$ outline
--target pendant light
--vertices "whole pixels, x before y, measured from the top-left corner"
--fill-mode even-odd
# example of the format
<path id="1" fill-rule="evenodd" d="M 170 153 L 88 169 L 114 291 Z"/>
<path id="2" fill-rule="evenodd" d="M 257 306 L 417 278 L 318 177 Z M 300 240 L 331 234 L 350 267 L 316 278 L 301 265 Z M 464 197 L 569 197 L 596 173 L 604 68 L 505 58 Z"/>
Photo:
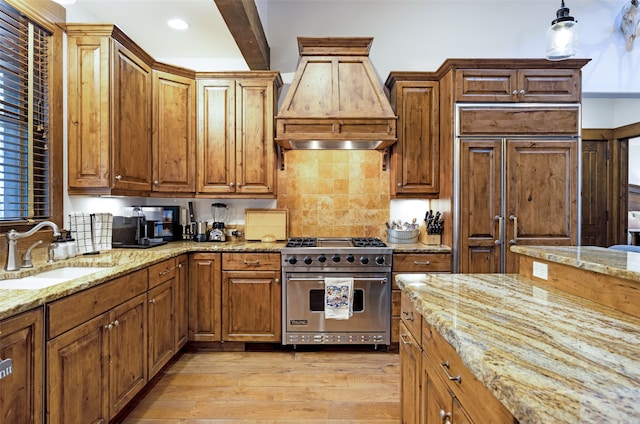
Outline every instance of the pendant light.
<path id="1" fill-rule="evenodd" d="M 557 18 L 552 21 L 551 25 L 547 31 L 547 37 L 546 58 L 550 60 L 562 60 L 577 55 L 578 45 L 577 21 L 573 17 L 569 15 L 570 10 L 565 5 L 564 0 L 562 0 L 560 9 L 557 10 Z"/>

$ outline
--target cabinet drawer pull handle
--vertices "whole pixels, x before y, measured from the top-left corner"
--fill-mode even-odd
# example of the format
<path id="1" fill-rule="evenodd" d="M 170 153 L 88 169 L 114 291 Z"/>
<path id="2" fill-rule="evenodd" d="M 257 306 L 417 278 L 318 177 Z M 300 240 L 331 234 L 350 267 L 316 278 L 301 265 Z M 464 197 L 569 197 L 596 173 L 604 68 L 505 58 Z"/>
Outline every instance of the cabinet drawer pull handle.
<path id="1" fill-rule="evenodd" d="M 108 324 L 104 326 L 106 327 L 103 327 L 107 330 L 111 330 L 113 328 L 113 324 L 111 323 Z"/>
<path id="2" fill-rule="evenodd" d="M 155 299 L 152 299 L 148 302 L 151 304 L 155 304 L 156 300 L 155 302 Z"/>
<path id="3" fill-rule="evenodd" d="M 274 280 L 275 284 L 279 284 L 280 283 L 280 279 L 279 278 L 275 278 Z"/>
<path id="4" fill-rule="evenodd" d="M 119 321 L 117 320 L 115 320 L 113 324 L 115 328 L 116 327 L 119 325 Z"/>
<path id="5" fill-rule="evenodd" d="M 251 265 L 258 266 L 260 265 L 260 261 L 259 260 L 251 261 L 243 260 L 244 264 L 247 265 Z"/>
<path id="6" fill-rule="evenodd" d="M 159 271 L 159 276 L 162 276 L 167 274 L 171 272 L 171 269 L 170 268 L 166 268 L 166 269 L 160 272 Z"/>
<path id="7" fill-rule="evenodd" d="M 518 92 L 517 90 L 513 90 L 512 94 L 513 96 L 517 96 Z"/>
<path id="8" fill-rule="evenodd" d="M 408 345 L 412 345 L 412 343 L 409 339 L 409 341 L 406 340 L 406 334 L 402 333 L 400 334 L 400 338 L 403 344 Z"/>
<path id="9" fill-rule="evenodd" d="M 402 315 L 406 320 L 414 322 L 414 317 L 413 312 L 410 312 L 402 311 Z"/>
<path id="10" fill-rule="evenodd" d="M 442 369 L 445 373 L 448 379 L 452 381 L 457 381 L 461 384 L 461 377 L 459 374 L 455 377 L 453 377 L 449 374 L 448 370 L 450 369 L 450 364 L 448 360 L 444 362 L 439 364 Z"/>
<path id="11" fill-rule="evenodd" d="M 115 176 L 115 179 L 119 181 L 122 179 L 122 175 L 119 174 Z"/>
<path id="12" fill-rule="evenodd" d="M 422 261 L 424 262 L 418 261 L 414 261 L 414 264 L 417 265 L 429 265 L 432 263 L 429 261 Z"/>

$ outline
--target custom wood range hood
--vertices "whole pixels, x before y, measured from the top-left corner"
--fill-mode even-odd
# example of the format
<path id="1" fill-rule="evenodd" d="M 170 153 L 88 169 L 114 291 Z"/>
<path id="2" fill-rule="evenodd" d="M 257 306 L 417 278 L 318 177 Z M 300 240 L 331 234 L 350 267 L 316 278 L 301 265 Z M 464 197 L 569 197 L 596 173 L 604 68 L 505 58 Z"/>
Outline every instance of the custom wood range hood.
<path id="1" fill-rule="evenodd" d="M 276 142 L 284 149 L 385 149 L 396 142 L 396 117 L 368 56 L 373 37 L 350 37 L 318 38 L 298 37 L 300 60 L 290 87 L 276 118 Z"/>

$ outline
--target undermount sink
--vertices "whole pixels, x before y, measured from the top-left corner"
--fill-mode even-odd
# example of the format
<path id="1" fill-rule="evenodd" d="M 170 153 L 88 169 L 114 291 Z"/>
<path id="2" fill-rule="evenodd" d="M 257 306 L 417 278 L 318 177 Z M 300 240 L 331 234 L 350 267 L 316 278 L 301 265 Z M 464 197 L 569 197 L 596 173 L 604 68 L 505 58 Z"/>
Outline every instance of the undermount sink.
<path id="1" fill-rule="evenodd" d="M 105 267 L 76 267 L 70 266 L 46 271 L 33 275 L 21 278 L 4 280 L 0 280 L 0 289 L 13 289 L 36 290 L 46 288 L 78 278 L 86 276 L 109 268 Z"/>

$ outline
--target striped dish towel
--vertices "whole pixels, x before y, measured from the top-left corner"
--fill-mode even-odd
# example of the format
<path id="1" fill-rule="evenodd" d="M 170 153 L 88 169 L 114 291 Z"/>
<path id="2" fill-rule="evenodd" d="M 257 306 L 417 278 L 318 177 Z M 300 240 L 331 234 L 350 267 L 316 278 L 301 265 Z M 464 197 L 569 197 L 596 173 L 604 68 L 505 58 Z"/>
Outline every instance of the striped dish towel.
<path id="1" fill-rule="evenodd" d="M 113 215 L 110 213 L 96 213 L 74 212 L 69 214 L 70 228 L 75 237 L 78 254 L 93 253 L 97 253 L 103 250 L 110 250 L 112 247 L 112 231 Z"/>

